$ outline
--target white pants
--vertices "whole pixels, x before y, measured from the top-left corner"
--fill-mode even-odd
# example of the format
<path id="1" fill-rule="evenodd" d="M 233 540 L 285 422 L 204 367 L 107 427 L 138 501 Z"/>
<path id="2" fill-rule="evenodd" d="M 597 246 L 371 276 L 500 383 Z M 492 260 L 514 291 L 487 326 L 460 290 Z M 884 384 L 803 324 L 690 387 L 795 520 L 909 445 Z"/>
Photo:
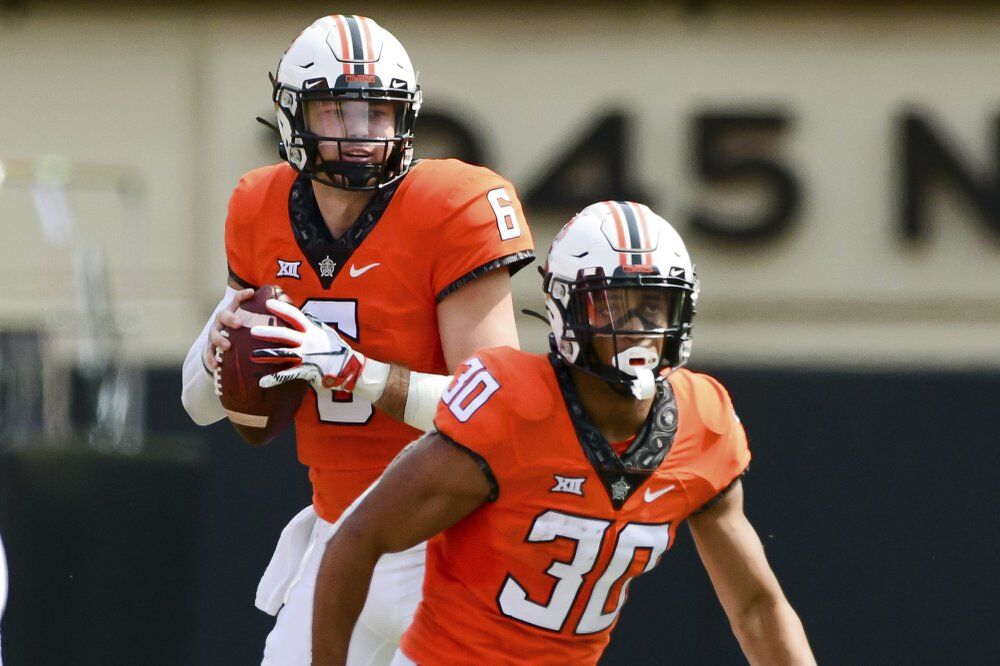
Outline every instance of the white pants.
<path id="1" fill-rule="evenodd" d="M 257 606 L 266 612 L 277 615 L 275 626 L 267 638 L 261 666 L 311 666 L 312 614 L 316 576 L 328 541 L 341 522 L 330 523 L 321 519 L 309 507 L 294 518 L 285 529 L 258 589 Z M 421 598 L 426 544 L 420 544 L 412 549 L 382 557 L 375 568 L 367 600 L 352 635 L 347 662 L 348 666 L 388 666 L 394 658 L 401 636 L 410 623 Z"/>
<path id="2" fill-rule="evenodd" d="M 411 660 L 399 649 L 397 650 L 393 659 L 390 666 L 417 666 L 416 662 Z"/>

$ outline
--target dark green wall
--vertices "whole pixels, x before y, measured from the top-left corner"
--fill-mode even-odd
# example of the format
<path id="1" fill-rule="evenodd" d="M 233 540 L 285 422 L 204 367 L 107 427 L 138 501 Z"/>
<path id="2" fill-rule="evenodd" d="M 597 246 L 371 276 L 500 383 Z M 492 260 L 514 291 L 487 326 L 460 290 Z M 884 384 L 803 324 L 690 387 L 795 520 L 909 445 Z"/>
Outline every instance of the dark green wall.
<path id="1" fill-rule="evenodd" d="M 745 486 L 748 512 L 788 595 L 802 617 L 820 663 L 990 663 L 999 644 L 993 625 L 996 554 L 1000 539 L 993 508 L 998 496 L 991 483 L 1000 463 L 1000 441 L 995 426 L 1000 400 L 1000 374 L 956 373 L 857 374 L 845 372 L 755 371 L 718 368 L 714 372 L 729 388 L 750 435 L 754 458 Z M 202 429 L 189 426 L 179 404 L 179 372 L 161 369 L 150 373 L 148 422 L 157 434 L 157 456 L 135 458 L 10 452 L 0 455 L 0 523 L 12 569 L 11 596 L 2 631 L 5 663 L 17 666 L 135 664 L 256 664 L 271 620 L 251 606 L 257 579 L 286 520 L 310 499 L 304 470 L 296 462 L 288 435 L 261 450 L 244 446 L 225 423 Z M 685 530 L 656 571 L 635 582 L 604 664 L 692 664 L 739 663 L 739 652 Z"/>

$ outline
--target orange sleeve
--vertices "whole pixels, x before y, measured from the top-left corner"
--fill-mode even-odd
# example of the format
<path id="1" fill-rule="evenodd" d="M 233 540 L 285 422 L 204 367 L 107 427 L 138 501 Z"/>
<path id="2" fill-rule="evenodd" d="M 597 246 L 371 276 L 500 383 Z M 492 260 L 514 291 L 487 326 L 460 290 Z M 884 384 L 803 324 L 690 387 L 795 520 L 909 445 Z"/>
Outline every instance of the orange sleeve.
<path id="1" fill-rule="evenodd" d="M 248 202 L 255 186 L 252 172 L 242 177 L 230 197 L 225 227 L 225 246 L 230 279 L 246 287 L 255 287 L 259 285 L 254 269 L 254 236 L 252 208 Z"/>
<path id="2" fill-rule="evenodd" d="M 452 381 L 443 394 L 435 415 L 435 427 L 445 439 L 471 455 L 483 469 L 494 490 L 491 500 L 497 498 L 497 479 L 507 476 L 508 469 L 516 465 L 510 443 L 510 408 L 508 401 L 512 399 L 513 387 L 505 387 L 505 379 L 494 370 L 487 354 L 481 352 L 459 366 Z"/>
<path id="3" fill-rule="evenodd" d="M 489 170 L 449 160 L 449 168 L 440 170 L 438 177 L 455 184 L 444 200 L 447 207 L 445 215 L 432 240 L 436 248 L 431 277 L 433 290 L 438 301 L 470 281 L 496 268 L 507 267 L 511 275 L 534 259 L 533 242 L 516 192 L 512 184 Z"/>
<path id="4" fill-rule="evenodd" d="M 750 462 L 751 455 L 745 430 L 735 411 L 729 394 L 717 380 L 707 375 L 692 375 L 691 385 L 697 414 L 702 424 L 702 435 L 690 463 L 690 469 L 695 475 L 695 481 L 688 490 L 691 507 L 694 511 L 702 510 L 744 474 Z"/>

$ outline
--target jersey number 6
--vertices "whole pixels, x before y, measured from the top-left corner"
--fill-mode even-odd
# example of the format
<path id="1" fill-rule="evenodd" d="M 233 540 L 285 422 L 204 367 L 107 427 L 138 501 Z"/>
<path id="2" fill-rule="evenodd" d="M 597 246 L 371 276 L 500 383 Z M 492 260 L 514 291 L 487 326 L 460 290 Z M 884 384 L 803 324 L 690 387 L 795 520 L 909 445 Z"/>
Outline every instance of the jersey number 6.
<path id="1" fill-rule="evenodd" d="M 326 423 L 357 425 L 365 424 L 372 418 L 374 410 L 371 403 L 351 394 L 344 394 L 336 392 L 323 391 L 317 393 L 317 409 L 320 421 Z M 357 315 L 357 300 L 332 300 L 310 299 L 303 304 L 302 311 L 313 316 L 334 328 L 341 334 L 355 341 L 359 339 Z"/>
<path id="2" fill-rule="evenodd" d="M 497 188 L 487 192 L 487 198 L 496 217 L 498 227 L 501 240 L 509 240 L 521 236 L 521 231 L 516 212 L 511 199 L 505 188 Z"/>

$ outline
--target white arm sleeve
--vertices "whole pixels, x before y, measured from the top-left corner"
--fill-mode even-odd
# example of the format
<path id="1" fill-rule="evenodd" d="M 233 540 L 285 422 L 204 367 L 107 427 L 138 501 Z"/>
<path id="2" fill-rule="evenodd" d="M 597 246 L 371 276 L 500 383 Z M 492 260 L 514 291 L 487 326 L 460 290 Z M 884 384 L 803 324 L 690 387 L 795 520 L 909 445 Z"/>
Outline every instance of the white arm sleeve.
<path id="1" fill-rule="evenodd" d="M 442 394 L 452 380 L 451 376 L 429 374 L 411 371 L 409 378 L 409 385 L 406 405 L 405 405 L 403 421 L 408 424 L 423 431 L 427 431 L 434 427 L 433 421 L 436 411 L 438 402 Z"/>
<path id="2" fill-rule="evenodd" d="M 208 341 L 208 334 L 218 315 L 233 299 L 237 291 L 228 285 L 225 294 L 190 349 L 183 364 L 183 385 L 181 399 L 185 409 L 193 421 L 198 425 L 205 426 L 225 418 L 226 414 L 215 391 L 213 375 L 204 364 L 203 353 Z"/>

